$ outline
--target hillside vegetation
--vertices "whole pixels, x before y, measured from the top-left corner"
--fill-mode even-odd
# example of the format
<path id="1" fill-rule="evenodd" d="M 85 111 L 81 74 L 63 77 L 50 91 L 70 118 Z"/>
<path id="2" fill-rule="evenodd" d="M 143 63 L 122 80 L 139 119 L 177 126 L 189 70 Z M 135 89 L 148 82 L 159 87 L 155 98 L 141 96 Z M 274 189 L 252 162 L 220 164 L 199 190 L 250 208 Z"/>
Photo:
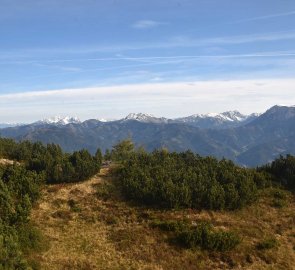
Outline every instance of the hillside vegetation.
<path id="1" fill-rule="evenodd" d="M 58 146 L 26 143 L 16 143 L 10 140 L 0 139 L 0 152 L 2 157 L 19 161 L 12 165 L 5 161 L 1 172 L 1 214 L 0 242 L 3 251 L 0 255 L 0 269 L 209 269 L 295 269 L 295 237 L 294 156 L 281 157 L 271 164 L 255 169 L 241 168 L 226 160 L 217 160 L 213 158 L 204 158 L 190 152 L 178 153 L 170 153 L 166 150 L 158 150 L 148 154 L 142 149 L 135 149 L 131 141 L 127 140 L 115 145 L 105 158 L 113 160 L 112 164 L 99 171 L 102 158 L 99 150 L 94 157 L 84 151 L 68 154 L 62 152 Z M 72 170 L 67 171 L 65 164 L 69 164 Z"/>
<path id="2" fill-rule="evenodd" d="M 85 150 L 75 152 L 71 155 L 63 153 L 60 147 L 52 144 L 45 146 L 39 143 L 34 144 L 29 142 L 17 143 L 11 140 L 4 139 L 0 139 L 0 157 L 5 158 L 0 161 L 0 265 L 0 269 L 31 269 L 31 267 L 37 267 L 39 262 L 34 259 L 34 252 L 38 250 L 42 251 L 46 245 L 42 237 L 42 230 L 37 230 L 33 225 L 30 218 L 31 208 L 35 205 L 40 197 L 40 192 L 45 183 L 68 182 L 73 182 L 87 179 L 93 175 L 100 169 L 101 161 L 101 155 L 99 150 L 94 158 Z M 19 162 L 15 162 L 9 159 L 17 160 Z"/>
<path id="3" fill-rule="evenodd" d="M 51 144 L 44 145 L 40 143 L 32 143 L 28 141 L 17 143 L 12 140 L 0 138 L 0 156 L 21 162 L 29 170 L 44 174 L 45 183 L 50 183 L 71 182 L 84 180 L 95 174 L 100 168 L 102 157 L 101 151 L 98 149 L 93 157 L 88 151 L 83 149 L 72 153 L 73 154 L 64 153 L 59 145 Z"/>
<path id="4" fill-rule="evenodd" d="M 100 174 L 86 181 L 79 183 L 60 184 L 52 186 L 47 186 L 43 189 L 41 198 L 32 213 L 31 217 L 36 223 L 50 243 L 50 248 L 37 257 L 41 265 L 41 269 L 98 269 L 103 270 L 128 269 L 190 269 L 194 270 L 201 269 L 209 270 L 214 269 L 244 269 L 257 270 L 274 269 L 289 270 L 293 269 L 295 262 L 295 254 L 294 250 L 295 240 L 294 218 L 295 206 L 294 196 L 289 192 L 275 188 L 267 188 L 260 193 L 257 201 L 239 210 L 231 211 L 219 211 L 186 209 L 176 210 L 165 210 L 143 206 L 132 203 L 126 202 L 112 173 L 113 169 L 101 169 Z M 239 243 L 234 249 L 227 251 L 219 251 L 179 242 L 177 237 L 182 228 L 193 228 L 198 224 L 205 224 L 214 232 L 229 232 L 240 237 Z M 284 197 L 284 205 L 278 207 L 275 203 L 278 197 Z"/>
<path id="5" fill-rule="evenodd" d="M 210 157 L 203 158 L 188 151 L 184 153 L 169 153 L 165 150 L 161 150 L 150 153 L 142 152 L 133 153 L 123 162 L 123 166 L 118 172 L 124 192 L 128 198 L 137 200 L 138 202 L 171 208 L 185 208 L 208 209 L 216 210 L 225 209 L 231 210 L 240 208 L 252 202 L 256 199 L 258 189 L 270 184 L 269 182 L 270 176 L 262 172 L 258 172 L 254 170 L 241 168 L 237 166 L 232 162 L 224 159 L 220 161 L 214 158 Z"/>

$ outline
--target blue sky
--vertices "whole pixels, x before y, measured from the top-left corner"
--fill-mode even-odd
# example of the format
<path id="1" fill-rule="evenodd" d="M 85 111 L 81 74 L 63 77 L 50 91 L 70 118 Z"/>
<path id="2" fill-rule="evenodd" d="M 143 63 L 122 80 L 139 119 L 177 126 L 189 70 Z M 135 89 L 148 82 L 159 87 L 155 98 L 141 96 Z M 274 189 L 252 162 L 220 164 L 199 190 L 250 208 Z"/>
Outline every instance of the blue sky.
<path id="1" fill-rule="evenodd" d="M 31 121 L 54 115 L 76 115 L 82 119 L 93 118 L 114 118 L 121 117 L 128 113 L 141 111 L 169 117 L 182 116 L 190 114 L 238 109 L 243 112 L 262 111 L 275 103 L 295 104 L 295 0 L 261 0 L 257 1 L 215 0 L 164 0 L 158 1 L 120 0 L 25 0 L 0 0 L 0 122 L 18 122 Z"/>

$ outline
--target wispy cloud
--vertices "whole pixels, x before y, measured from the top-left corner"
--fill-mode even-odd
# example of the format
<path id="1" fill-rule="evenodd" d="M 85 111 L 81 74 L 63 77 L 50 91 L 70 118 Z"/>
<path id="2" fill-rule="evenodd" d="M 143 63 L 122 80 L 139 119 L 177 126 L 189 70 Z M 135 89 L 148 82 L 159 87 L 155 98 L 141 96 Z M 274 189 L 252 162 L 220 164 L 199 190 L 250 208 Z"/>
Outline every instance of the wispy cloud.
<path id="1" fill-rule="evenodd" d="M 205 55 L 186 55 L 164 56 L 147 56 L 138 57 L 120 56 L 116 57 L 94 58 L 83 58 L 63 59 L 41 60 L 31 60 L 9 61 L 0 61 L 0 64 L 14 63 L 17 64 L 33 64 L 37 66 L 53 68 L 59 69 L 63 71 L 76 72 L 88 72 L 88 69 L 83 70 L 77 67 L 67 67 L 55 65 L 49 65 L 46 63 L 57 63 L 80 62 L 109 62 L 114 63 L 123 61 L 132 62 L 138 62 L 142 64 L 128 65 L 117 65 L 115 64 L 110 67 L 98 68 L 93 70 L 108 70 L 116 68 L 134 67 L 147 66 L 161 64 L 177 63 L 180 61 L 191 61 L 197 59 L 220 59 L 253 58 L 284 58 L 295 57 L 295 51 L 271 51 L 269 52 L 258 52 L 239 54 L 227 54 Z"/>
<path id="2" fill-rule="evenodd" d="M 187 36 L 180 36 L 172 38 L 169 43 L 162 43 L 162 46 L 173 47 L 198 47 L 215 45 L 220 44 L 218 45 L 235 44 L 242 44 L 260 42 L 280 41 L 283 40 L 295 40 L 295 31 L 281 31 L 279 32 L 273 32 L 260 34 L 244 35 L 227 36 L 219 37 L 198 39 Z"/>
<path id="3" fill-rule="evenodd" d="M 291 16 L 295 15 L 295 11 L 288 11 L 290 12 L 281 13 L 271 14 L 260 16 L 254 17 L 238 20 L 232 23 L 239 23 L 255 21 L 265 20 L 275 18 Z"/>
<path id="4" fill-rule="evenodd" d="M 161 25 L 165 25 L 167 23 L 151 20 L 139 20 L 132 24 L 132 27 L 136 29 L 146 29 L 153 28 L 157 27 Z"/>
<path id="5" fill-rule="evenodd" d="M 237 20 L 229 21 L 223 21 L 217 24 L 213 24 L 202 27 L 204 28 L 205 27 L 207 29 L 212 29 L 217 27 L 224 26 L 240 24 L 252 22 L 261 21 L 279 18 L 284 17 L 294 16 L 295 15 L 295 11 L 288 11 L 290 12 L 279 13 L 263 15 L 262 16 L 250 17 Z M 199 28 L 194 28 L 196 29 L 191 29 L 187 31 L 184 32 L 186 33 L 192 33 L 197 31 L 201 29 Z"/>
<path id="6" fill-rule="evenodd" d="M 50 65 L 46 64 L 37 61 L 35 62 L 27 62 L 33 64 L 34 66 L 41 67 L 58 70 L 65 72 L 78 72 L 82 71 L 82 69 L 78 67 L 68 67 L 57 65 Z M 22 62 L 18 62 L 18 64 L 25 64 L 26 62 L 24 61 Z"/>
<path id="7" fill-rule="evenodd" d="M 114 118 L 122 117 L 130 112 L 138 112 L 142 111 L 152 113 L 156 115 L 170 117 L 189 115 L 194 113 L 217 112 L 235 109 L 238 109 L 245 113 L 258 111 L 260 112 L 275 104 L 279 103 L 293 105 L 295 104 L 294 89 L 295 79 L 264 80 L 242 80 L 220 81 L 190 81 L 170 83 L 160 83 L 129 85 L 124 85 L 108 87 L 83 88 L 79 89 L 65 89 L 49 91 L 41 91 L 13 94 L 0 95 L 0 121 L 30 121 L 56 114 L 63 115 L 77 115 L 82 119 L 103 117 Z M 176 115 L 175 112 L 181 112 L 181 115 Z"/>
<path id="8" fill-rule="evenodd" d="M 295 40 L 295 30 L 287 31 L 272 32 L 260 34 L 223 36 L 208 38 L 197 38 L 189 36 L 176 36 L 168 37 L 161 41 L 138 43 L 116 45 L 83 47 L 51 48 L 36 48 L 13 52 L 2 52 L 2 56 L 0 56 L 5 62 L 16 58 L 21 59 L 24 57 L 28 58 L 31 54 L 31 57 L 36 57 L 39 55 L 44 56 L 46 54 L 47 57 L 53 56 L 57 56 L 61 54 L 68 55 L 78 55 L 95 53 L 100 52 L 112 52 L 135 51 L 154 49 L 177 48 L 185 48 L 204 47 L 220 45 L 228 45 L 243 44 L 261 42 L 270 42 L 290 40 Z M 115 60 L 119 58 L 114 58 Z"/>
<path id="9" fill-rule="evenodd" d="M 30 81 L 48 78 L 57 78 L 58 80 L 63 76 L 67 76 L 62 82 L 63 87 L 78 85 L 88 86 L 100 84 L 113 85 L 117 82 L 122 83 L 129 83 L 146 82 L 151 80 L 150 76 L 143 77 L 141 76 L 132 77 L 138 69 L 147 68 L 148 71 L 157 73 L 161 72 L 166 74 L 161 78 L 165 81 L 173 81 L 186 78 L 193 79 L 199 78 L 203 79 L 220 78 L 260 78 L 270 78 L 274 76 L 278 78 L 288 78 L 294 69 L 295 51 L 271 51 L 269 52 L 260 52 L 245 54 L 196 55 L 155 56 L 130 57 L 125 55 L 108 58 L 65 59 L 49 60 L 44 63 L 39 61 L 27 62 L 27 64 L 32 64 L 34 68 L 41 66 L 48 69 L 40 73 L 38 68 L 38 73 L 33 72 L 19 79 L 19 84 L 15 82 L 11 83 L 10 87 L 0 85 L 0 89 L 7 89 L 17 87 L 25 88 L 22 84 Z M 66 65 L 59 65 L 59 63 L 77 62 L 76 67 L 63 67 Z M 218 71 L 218 75 L 213 73 L 220 67 L 226 67 L 227 71 Z M 209 70 L 208 74 L 196 72 L 198 69 Z M 85 65 L 84 61 L 96 62 L 89 66 Z M 84 76 L 92 79 L 83 82 Z M 127 73 L 122 77 L 119 75 L 123 72 Z M 173 72 L 181 72 L 176 76 Z M 51 87 L 56 84 L 52 84 L 46 87 Z M 157 74 L 153 77 L 160 77 Z M 26 65 L 25 61 L 22 65 Z M 47 65 L 48 61 L 51 64 Z M 53 71 L 56 69 L 60 71 Z"/>

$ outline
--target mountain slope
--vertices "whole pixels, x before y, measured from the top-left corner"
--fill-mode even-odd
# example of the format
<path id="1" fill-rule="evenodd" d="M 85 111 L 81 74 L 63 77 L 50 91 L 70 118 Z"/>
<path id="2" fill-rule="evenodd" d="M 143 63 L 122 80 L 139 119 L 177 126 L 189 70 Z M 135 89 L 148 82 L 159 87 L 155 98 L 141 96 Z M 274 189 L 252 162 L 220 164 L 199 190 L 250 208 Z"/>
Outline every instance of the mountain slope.
<path id="1" fill-rule="evenodd" d="M 94 119 L 85 121 L 81 123 L 77 122 L 61 125 L 44 123 L 41 125 L 34 124 L 3 129 L 0 132 L 1 136 L 22 140 L 40 141 L 44 143 L 56 143 L 61 145 L 63 149 L 69 152 L 85 148 L 94 153 L 98 147 L 104 151 L 110 148 L 121 140 L 129 137 L 132 138 L 136 145 L 145 147 L 148 152 L 160 147 L 165 147 L 172 151 L 184 151 L 189 149 L 202 155 L 211 155 L 220 158 L 225 157 L 246 166 L 254 166 L 265 163 L 270 161 L 279 155 L 288 153 L 295 154 L 295 147 L 294 143 L 295 131 L 295 107 L 278 106 L 274 106 L 259 116 L 256 115 L 248 121 L 249 117 L 240 122 L 239 126 L 227 128 L 220 128 L 212 129 L 212 124 L 210 129 L 200 128 L 186 122 L 180 122 L 176 123 L 171 120 L 163 118 L 158 118 L 144 114 L 132 114 L 123 119 L 109 122 L 102 122 Z M 223 118 L 231 118 L 233 123 L 237 119 L 243 118 L 236 112 L 227 114 L 225 112 Z"/>

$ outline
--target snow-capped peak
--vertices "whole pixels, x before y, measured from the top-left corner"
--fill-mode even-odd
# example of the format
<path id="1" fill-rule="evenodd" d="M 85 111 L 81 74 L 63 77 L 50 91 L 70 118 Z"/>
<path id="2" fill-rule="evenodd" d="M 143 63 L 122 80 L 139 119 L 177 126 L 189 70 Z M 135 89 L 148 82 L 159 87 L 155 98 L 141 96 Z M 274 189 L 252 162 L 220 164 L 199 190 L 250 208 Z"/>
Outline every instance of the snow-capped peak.
<path id="1" fill-rule="evenodd" d="M 109 122 L 109 120 L 102 118 L 101 118 L 97 119 L 97 120 L 104 123 Z"/>
<path id="2" fill-rule="evenodd" d="M 131 113 L 125 117 L 124 120 L 132 120 L 145 121 L 151 119 L 149 118 L 154 118 L 156 117 L 150 114 L 140 113 Z"/>
<path id="3" fill-rule="evenodd" d="M 248 115 L 244 115 L 237 111 L 226 111 L 228 112 L 218 113 L 199 114 L 195 114 L 187 117 L 181 118 L 180 119 L 182 120 L 193 121 L 196 119 L 208 119 L 212 118 L 217 119 L 222 121 L 239 122 L 246 120 L 248 117 Z"/>
<path id="4" fill-rule="evenodd" d="M 163 117 L 161 117 L 159 118 L 154 116 L 154 115 L 142 113 L 131 113 L 121 120 L 122 121 L 128 121 L 133 120 L 141 122 L 150 123 L 167 123 L 168 121 L 169 120 Z"/>
<path id="5" fill-rule="evenodd" d="M 224 117 L 226 119 L 224 120 L 232 121 L 236 121 L 240 122 L 246 120 L 248 117 L 248 115 L 244 115 L 239 112 L 235 110 L 236 111 L 229 111 L 221 113 L 220 116 Z"/>
<path id="6" fill-rule="evenodd" d="M 68 116 L 64 117 L 59 116 L 56 116 L 52 117 L 36 122 L 36 124 L 44 124 L 61 125 L 74 124 L 81 123 L 81 121 L 76 117 L 72 117 Z"/>
<path id="7" fill-rule="evenodd" d="M 188 123 L 197 127 L 210 128 L 214 127 L 215 128 L 220 128 L 232 126 L 237 126 L 243 123 L 246 123 L 253 120 L 259 116 L 259 114 L 255 114 L 245 115 L 235 110 L 236 111 L 229 111 L 221 113 L 196 114 L 186 117 L 178 118 L 174 120 L 174 121 L 182 123 Z"/>

